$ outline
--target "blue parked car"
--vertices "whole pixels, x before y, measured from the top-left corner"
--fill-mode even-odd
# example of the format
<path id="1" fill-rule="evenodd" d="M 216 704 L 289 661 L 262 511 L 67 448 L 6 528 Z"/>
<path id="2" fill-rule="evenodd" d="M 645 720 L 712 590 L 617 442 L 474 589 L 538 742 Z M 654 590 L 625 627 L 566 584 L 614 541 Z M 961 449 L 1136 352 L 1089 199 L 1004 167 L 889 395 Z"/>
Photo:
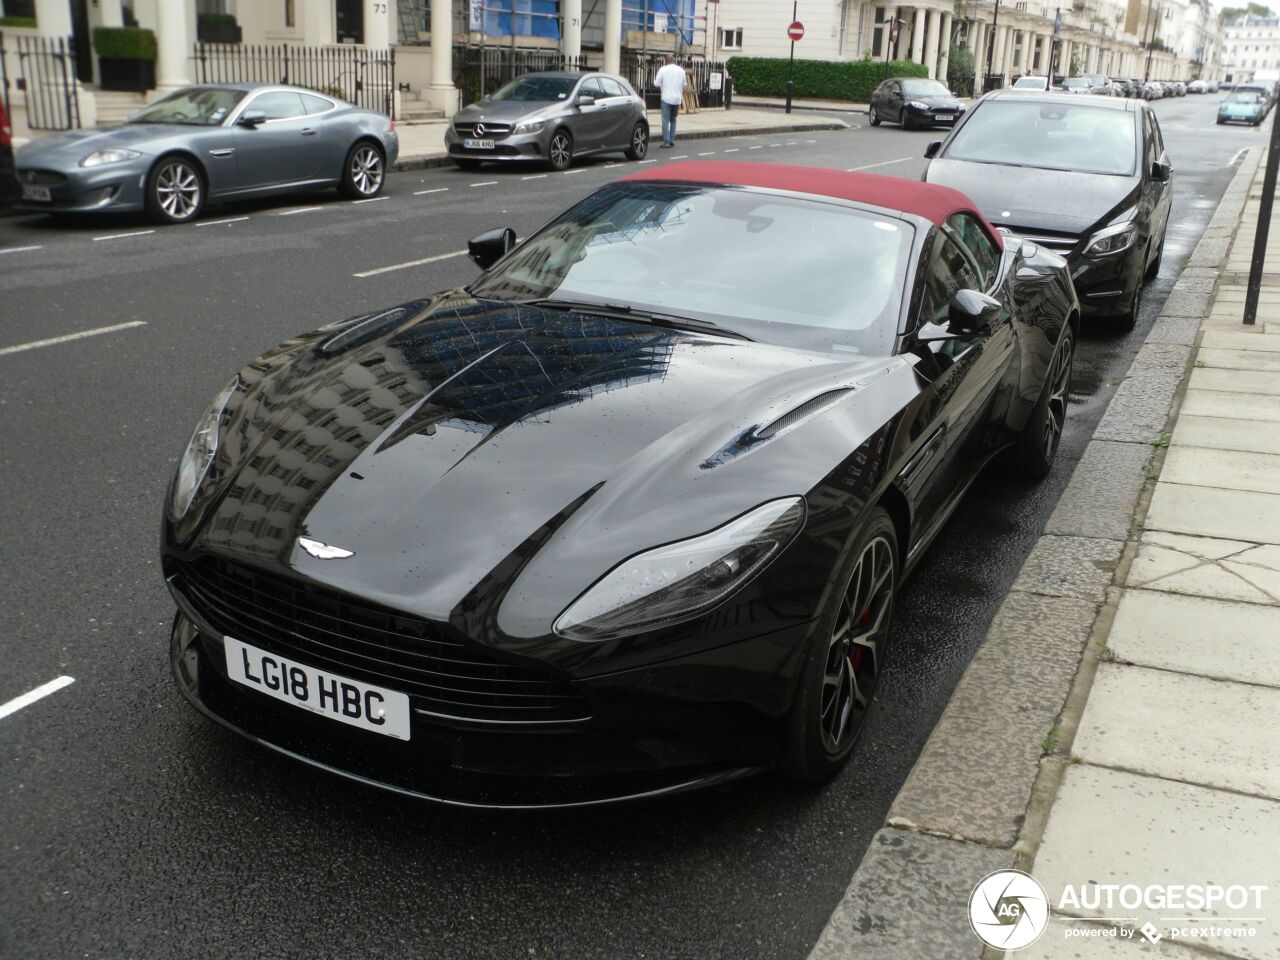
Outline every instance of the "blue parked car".
<path id="1" fill-rule="evenodd" d="M 1246 123 L 1257 126 L 1261 124 L 1267 113 L 1268 102 L 1264 94 L 1253 90 L 1237 90 L 1228 95 L 1220 104 L 1217 116 L 1217 124 L 1223 124 L 1229 122 Z"/>

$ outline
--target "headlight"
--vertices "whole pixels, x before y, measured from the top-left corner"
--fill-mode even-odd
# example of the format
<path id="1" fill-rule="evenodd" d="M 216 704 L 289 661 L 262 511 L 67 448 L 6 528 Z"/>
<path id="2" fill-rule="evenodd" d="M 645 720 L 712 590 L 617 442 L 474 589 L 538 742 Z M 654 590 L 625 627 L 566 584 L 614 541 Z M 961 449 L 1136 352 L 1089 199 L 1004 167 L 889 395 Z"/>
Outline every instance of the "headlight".
<path id="1" fill-rule="evenodd" d="M 537 132 L 545 126 L 547 121 L 542 120 L 520 122 L 514 128 L 514 134 L 525 134 Z"/>
<path id="2" fill-rule="evenodd" d="M 927 104 L 920 101 L 910 101 L 908 105 L 912 108 L 925 111 L 929 110 L 929 106 Z"/>
<path id="3" fill-rule="evenodd" d="M 1084 249 L 1084 256 L 1097 257 L 1115 254 L 1126 250 L 1132 246 L 1137 235 L 1136 225 L 1132 222 L 1127 222 L 1103 229 L 1094 234 Z"/>
<path id="4" fill-rule="evenodd" d="M 801 497 L 773 500 L 709 533 L 647 551 L 621 563 L 573 602 L 555 622 L 555 632 L 570 639 L 599 641 L 671 625 L 710 610 L 753 577 L 789 543 L 804 522 L 805 504 Z"/>
<path id="5" fill-rule="evenodd" d="M 143 155 L 136 151 L 125 149 L 106 149 L 95 151 L 80 161 L 80 167 L 93 167 L 121 162 L 137 158 Z"/>
<path id="6" fill-rule="evenodd" d="M 224 411 L 240 382 L 237 376 L 219 393 L 198 423 L 179 464 L 173 490 L 171 514 L 175 520 L 184 516 L 189 509 L 216 455 Z"/>

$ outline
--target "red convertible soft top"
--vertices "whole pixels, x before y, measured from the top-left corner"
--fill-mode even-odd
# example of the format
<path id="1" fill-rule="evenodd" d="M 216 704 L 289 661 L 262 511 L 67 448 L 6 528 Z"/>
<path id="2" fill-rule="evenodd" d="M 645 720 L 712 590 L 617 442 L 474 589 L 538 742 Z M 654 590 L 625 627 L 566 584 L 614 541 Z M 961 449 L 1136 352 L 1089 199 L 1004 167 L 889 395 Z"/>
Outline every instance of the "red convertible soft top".
<path id="1" fill-rule="evenodd" d="M 629 175 L 623 179 L 630 181 L 675 181 L 765 188 L 838 198 L 913 214 L 940 225 L 951 214 L 963 211 L 971 214 L 981 222 L 997 245 L 1003 248 L 1002 235 L 991 226 L 968 197 L 953 189 L 920 181 L 873 174 L 810 167 L 746 162 L 689 161 L 670 163 L 657 170 Z"/>

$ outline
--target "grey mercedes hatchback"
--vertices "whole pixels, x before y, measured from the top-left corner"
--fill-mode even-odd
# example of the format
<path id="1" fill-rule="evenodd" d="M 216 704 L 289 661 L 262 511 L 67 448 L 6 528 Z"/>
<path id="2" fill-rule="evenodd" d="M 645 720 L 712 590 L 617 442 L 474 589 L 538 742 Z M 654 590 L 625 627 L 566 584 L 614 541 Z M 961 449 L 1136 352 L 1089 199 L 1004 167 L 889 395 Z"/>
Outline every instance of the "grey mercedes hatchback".
<path id="1" fill-rule="evenodd" d="M 630 160 L 643 160 L 648 150 L 649 130 L 644 100 L 625 79 L 608 73 L 542 72 L 523 75 L 456 114 L 444 137 L 450 157 L 459 168 L 474 169 L 484 162 L 530 162 L 546 164 L 557 170 L 567 169 L 575 157 L 608 152 L 624 152 Z"/>

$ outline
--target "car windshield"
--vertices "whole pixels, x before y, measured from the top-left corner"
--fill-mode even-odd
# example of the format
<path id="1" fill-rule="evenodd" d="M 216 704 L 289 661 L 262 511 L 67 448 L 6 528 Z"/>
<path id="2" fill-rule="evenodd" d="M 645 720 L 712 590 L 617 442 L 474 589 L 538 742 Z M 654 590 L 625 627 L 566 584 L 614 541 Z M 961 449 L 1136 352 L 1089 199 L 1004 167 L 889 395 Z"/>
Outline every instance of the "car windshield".
<path id="1" fill-rule="evenodd" d="M 551 102 L 565 100 L 573 90 L 576 80 L 568 77 L 524 76 L 507 84 L 491 95 L 491 99 L 496 101 Z"/>
<path id="2" fill-rule="evenodd" d="M 641 183 L 608 186 L 569 209 L 468 289 L 475 297 L 520 301 L 576 301 L 707 321 L 755 340 L 825 352 L 885 355 L 891 353 L 914 230 L 903 220 L 855 209 L 842 203 L 737 188 L 681 183 Z"/>
<path id="3" fill-rule="evenodd" d="M 1076 98 L 1063 98 L 1057 102 L 994 100 L 981 104 L 958 131 L 944 155 L 949 159 L 1110 175 L 1132 175 L 1136 158 L 1134 116 L 1127 111 L 1110 109 L 1100 106 L 1084 105 Z"/>
<path id="4" fill-rule="evenodd" d="M 1043 77 L 1021 77 L 1013 84 L 1014 88 L 1026 88 L 1042 90 L 1046 88 L 1046 79 Z"/>
<path id="5" fill-rule="evenodd" d="M 135 112 L 128 117 L 128 123 L 163 123 L 208 126 L 215 126 L 221 123 L 236 105 L 246 95 L 244 91 L 223 88 L 205 87 L 194 87 L 178 91 Z"/>
<path id="6" fill-rule="evenodd" d="M 1238 91 L 1230 94 L 1227 98 L 1227 102 L 1237 103 L 1254 104 L 1262 102 L 1264 98 L 1261 93 L 1254 91 Z"/>
<path id="7" fill-rule="evenodd" d="M 902 81 L 902 88 L 905 95 L 923 97 L 944 97 L 951 96 L 950 91 L 941 83 L 935 80 L 923 79 L 908 79 Z"/>
<path id="8" fill-rule="evenodd" d="M 1063 84 L 1065 88 L 1072 89 L 1088 88 L 1091 84 L 1088 80 L 1081 78 L 1067 78 Z"/>

